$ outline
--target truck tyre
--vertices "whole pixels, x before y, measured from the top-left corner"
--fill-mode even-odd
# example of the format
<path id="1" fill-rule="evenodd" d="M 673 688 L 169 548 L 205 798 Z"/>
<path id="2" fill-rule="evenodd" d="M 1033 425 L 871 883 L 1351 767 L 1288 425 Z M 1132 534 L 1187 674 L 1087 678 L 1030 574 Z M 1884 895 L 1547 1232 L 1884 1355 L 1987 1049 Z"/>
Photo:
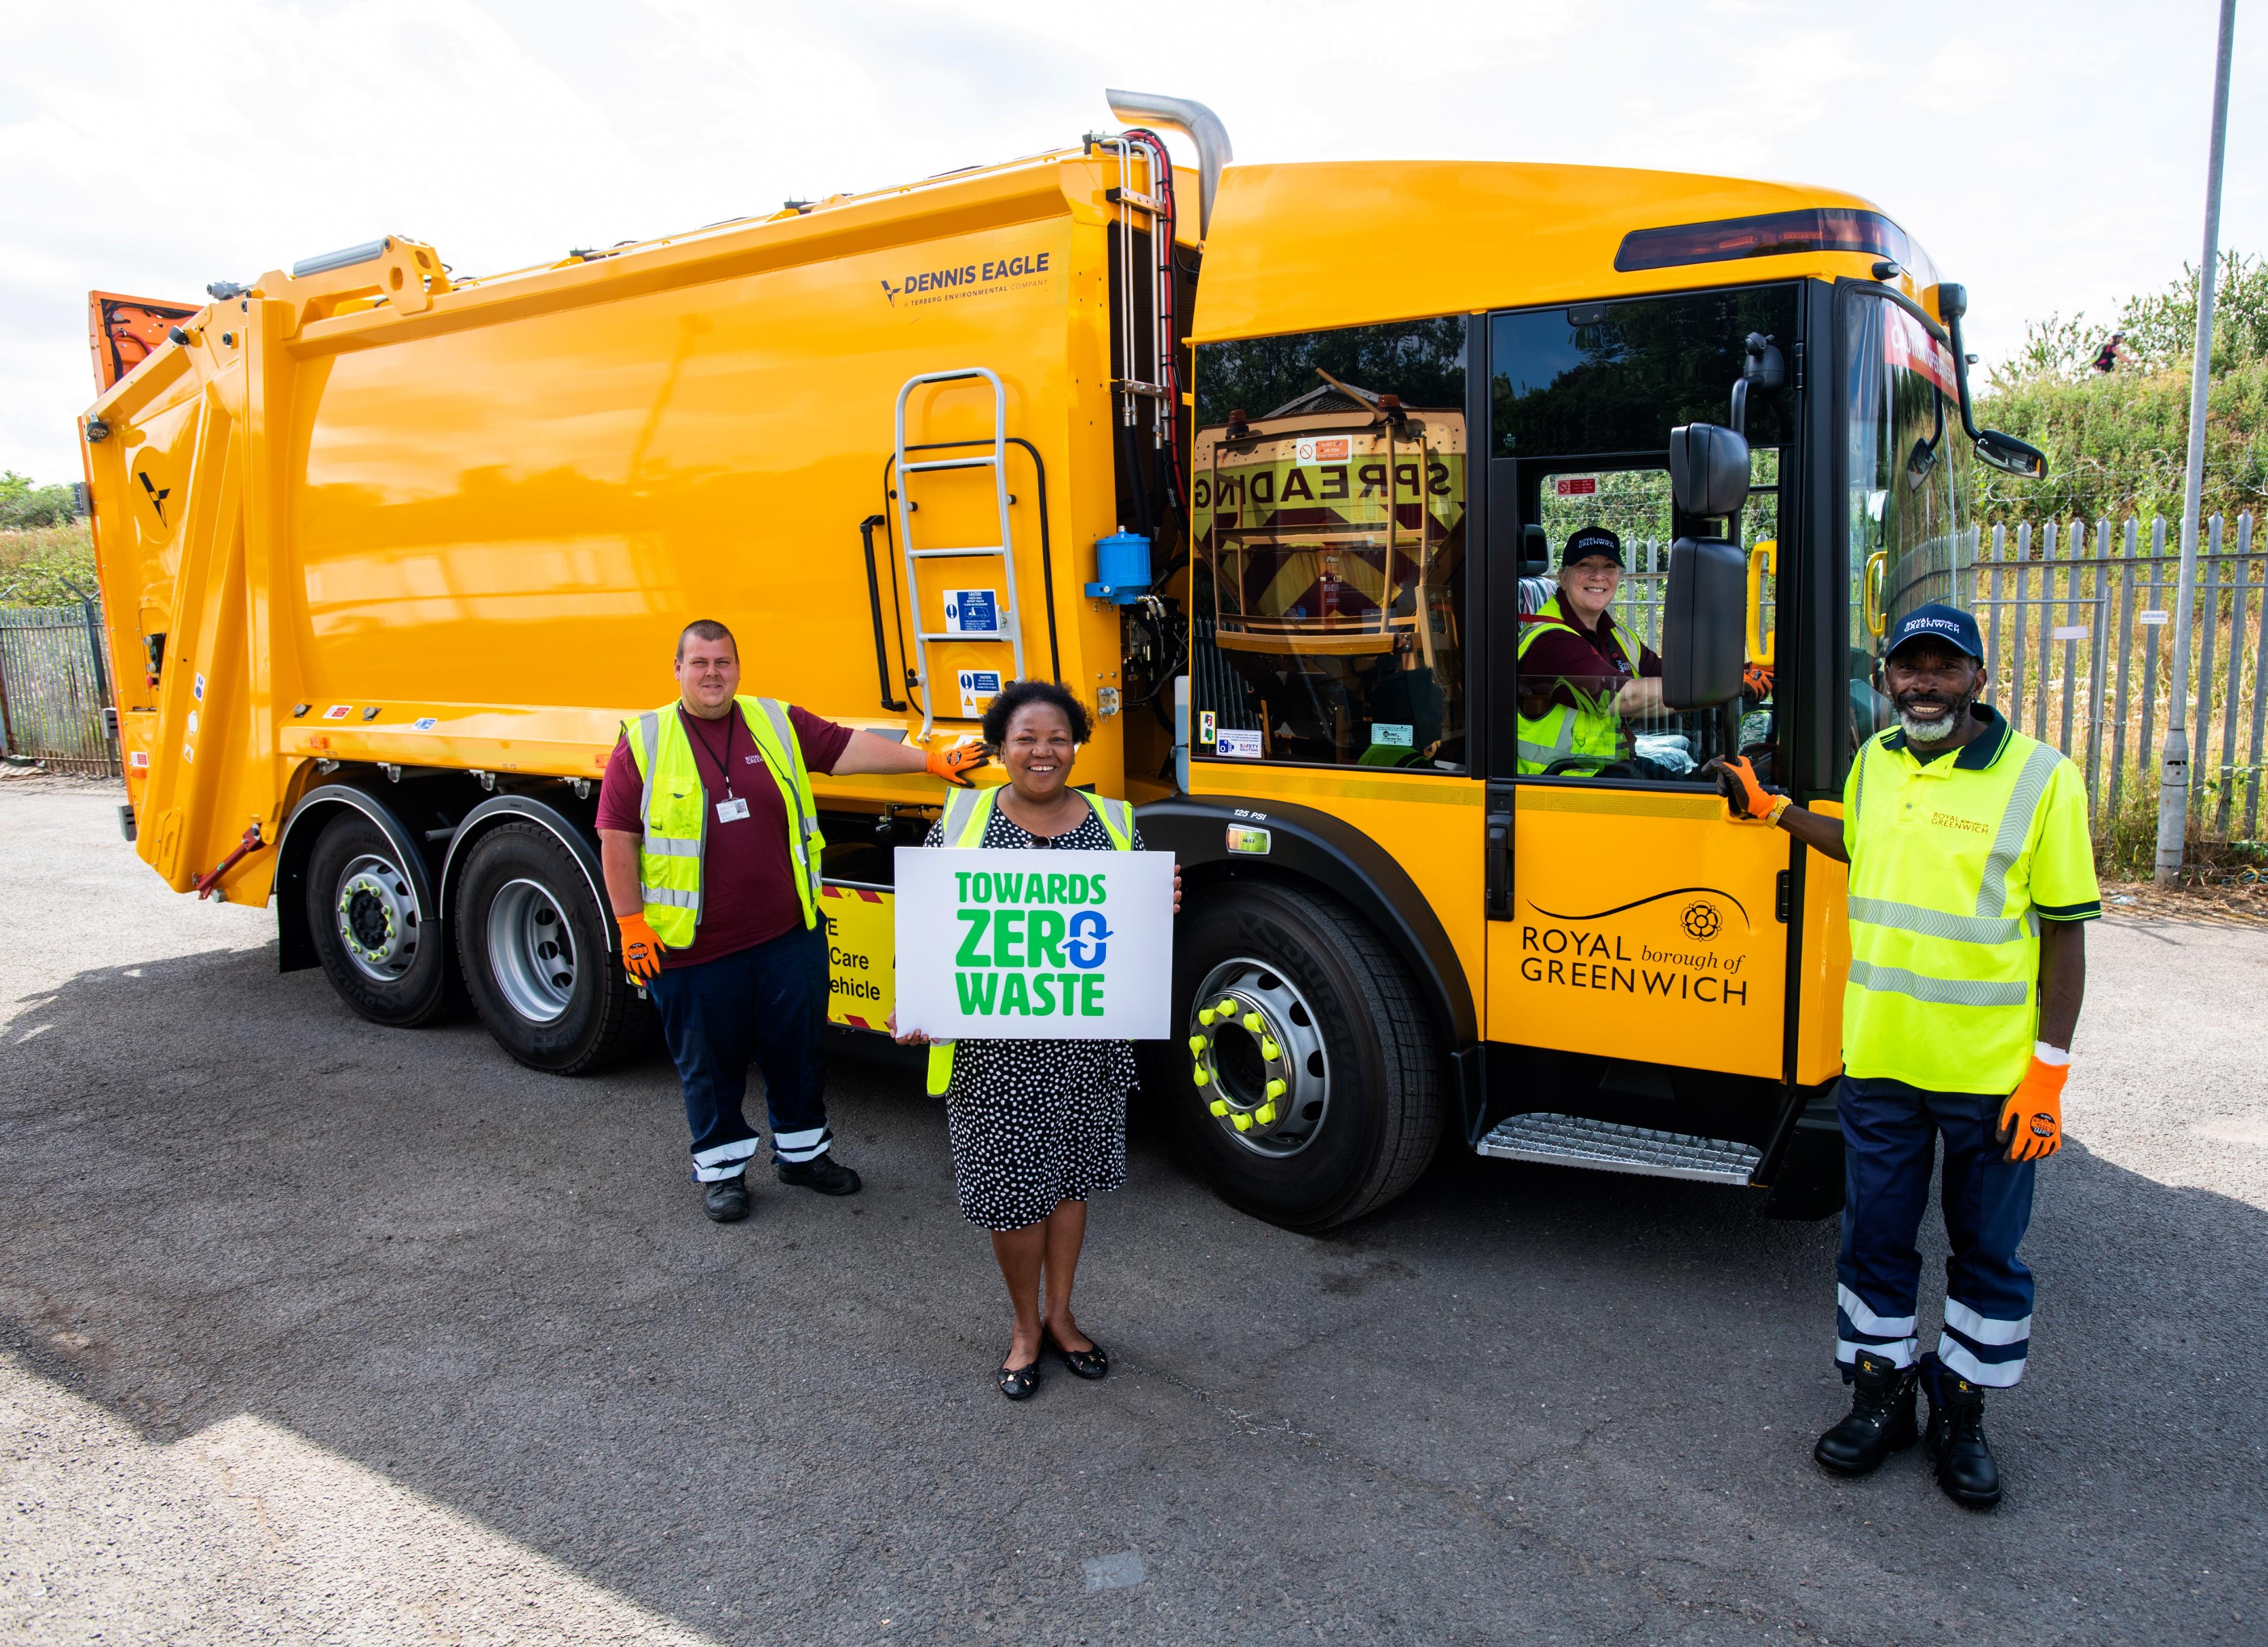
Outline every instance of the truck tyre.
<path id="1" fill-rule="evenodd" d="M 474 842 L 467 856 L 453 915 L 461 968 L 475 1008 L 495 1039 L 514 1060 L 531 1067 L 564 1075 L 603 1067 L 644 1050 L 653 1032 L 656 1016 L 615 962 L 608 918 L 596 904 L 580 863 L 549 830 L 531 823 L 508 822 L 495 826 Z"/>
<path id="2" fill-rule="evenodd" d="M 419 917 L 410 875 L 388 836 L 361 812 L 343 809 L 325 826 L 310 856 L 305 882 L 308 927 L 320 963 L 338 996 L 355 1012 L 371 1022 L 392 1027 L 413 1027 L 434 1021 L 459 1003 L 452 987 L 447 947 L 438 929 Z"/>
<path id="3" fill-rule="evenodd" d="M 1440 1137 L 1442 1076 L 1432 1021 L 1405 969 L 1348 906 L 1322 892 L 1263 882 L 1241 882 L 1199 897 L 1180 924 L 1174 957 L 1174 1039 L 1146 1060 L 1171 1128 L 1195 1166 L 1233 1206 L 1288 1229 L 1318 1231 L 1372 1212 L 1405 1191 L 1430 1162 Z"/>

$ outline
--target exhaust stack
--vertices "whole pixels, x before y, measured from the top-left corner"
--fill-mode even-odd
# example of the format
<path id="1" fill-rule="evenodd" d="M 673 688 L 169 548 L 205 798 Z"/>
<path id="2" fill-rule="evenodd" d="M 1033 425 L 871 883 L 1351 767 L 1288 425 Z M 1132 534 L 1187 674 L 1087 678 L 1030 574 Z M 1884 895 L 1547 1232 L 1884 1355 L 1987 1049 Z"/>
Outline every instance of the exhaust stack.
<path id="1" fill-rule="evenodd" d="M 1149 93 L 1109 89 L 1105 94 L 1113 114 L 1123 120 L 1181 132 L 1190 139 L 1197 151 L 1200 177 L 1200 240 L 1209 233 L 1210 217 L 1222 166 L 1233 161 L 1233 148 L 1223 123 L 1209 107 L 1193 100 Z"/>

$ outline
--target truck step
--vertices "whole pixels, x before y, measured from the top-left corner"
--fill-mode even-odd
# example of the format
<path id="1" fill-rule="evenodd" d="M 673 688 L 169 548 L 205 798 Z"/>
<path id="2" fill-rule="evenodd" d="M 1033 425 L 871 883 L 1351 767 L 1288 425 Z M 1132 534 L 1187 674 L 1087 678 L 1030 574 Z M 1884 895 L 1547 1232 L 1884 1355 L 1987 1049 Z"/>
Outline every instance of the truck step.
<path id="1" fill-rule="evenodd" d="M 1526 1113 L 1507 1118 L 1476 1146 L 1482 1155 L 1599 1170 L 1746 1185 L 1761 1160 L 1761 1151 L 1746 1143 L 1650 1129 L 1555 1113 Z"/>

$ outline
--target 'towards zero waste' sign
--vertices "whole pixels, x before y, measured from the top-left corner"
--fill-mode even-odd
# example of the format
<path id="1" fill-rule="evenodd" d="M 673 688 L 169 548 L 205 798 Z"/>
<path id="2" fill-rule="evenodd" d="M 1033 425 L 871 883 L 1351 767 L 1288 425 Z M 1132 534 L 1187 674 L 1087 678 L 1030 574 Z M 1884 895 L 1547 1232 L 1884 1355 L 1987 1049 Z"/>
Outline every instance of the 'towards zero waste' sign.
<path id="1" fill-rule="evenodd" d="M 1169 1033 L 1174 859 L 1170 853 L 898 848 L 895 853 L 896 1013 L 900 1030 L 919 1030 L 936 1038 L 1162 1038 Z"/>

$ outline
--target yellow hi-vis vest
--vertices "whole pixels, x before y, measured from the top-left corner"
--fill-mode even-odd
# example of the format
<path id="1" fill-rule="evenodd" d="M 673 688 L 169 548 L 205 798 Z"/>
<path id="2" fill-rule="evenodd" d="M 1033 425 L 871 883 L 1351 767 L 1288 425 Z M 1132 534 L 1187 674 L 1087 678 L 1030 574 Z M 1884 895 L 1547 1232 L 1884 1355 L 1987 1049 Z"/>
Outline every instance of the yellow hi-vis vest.
<path id="1" fill-rule="evenodd" d="M 980 846 L 998 803 L 999 791 L 998 787 L 951 791 L 942 815 L 943 843 L 946 848 L 975 848 Z M 1132 849 L 1133 814 L 1130 803 L 1088 794 L 1085 797 L 1116 850 Z M 932 1096 L 942 1096 L 949 1087 L 954 1062 L 954 1044 L 950 1041 L 932 1042 L 928 1059 L 927 1091 Z"/>
<path id="2" fill-rule="evenodd" d="M 695 751 L 674 701 L 622 725 L 643 783 L 639 875 L 644 917 L 664 946 L 680 949 L 692 944 L 703 910 L 703 855 L 711 808 Z M 788 853 L 806 928 L 816 926 L 815 868 L 823 846 L 809 777 L 786 706 L 776 700 L 743 695 L 734 699 L 759 753 L 781 792 L 786 817 Z"/>
<path id="3" fill-rule="evenodd" d="M 2101 914 L 2082 779 L 2069 759 L 1986 711 L 1987 726 L 1971 742 L 1924 763 L 1916 760 L 1896 727 L 1863 743 L 1845 786 L 1844 837 L 1850 860 L 1848 912 L 1852 957 L 1844 1001 L 1844 1056 L 1848 1075 L 1895 1080 L 1928 1090 L 1991 1095 L 2011 1092 L 2027 1070 L 2036 1035 L 2039 919 L 2083 920 Z"/>
<path id="4" fill-rule="evenodd" d="M 1622 757 L 1622 721 L 1614 708 L 1616 691 L 1593 697 L 1567 682 L 1578 705 L 1573 708 L 1553 703 L 1541 717 L 1517 716 L 1517 771 L 1521 773 L 1544 773 L 1552 762 L 1572 756 L 1596 757 L 1604 764 Z M 1523 621 L 1516 654 L 1522 660 L 1533 641 L 1552 629 L 1572 633 L 1589 643 L 1588 638 L 1565 618 L 1556 595 Z M 1636 668 L 1616 632 L 1609 630 L 1604 637 L 1635 676 Z M 1568 772 L 1561 775 L 1594 776 L 1596 768 L 1587 772 Z"/>

